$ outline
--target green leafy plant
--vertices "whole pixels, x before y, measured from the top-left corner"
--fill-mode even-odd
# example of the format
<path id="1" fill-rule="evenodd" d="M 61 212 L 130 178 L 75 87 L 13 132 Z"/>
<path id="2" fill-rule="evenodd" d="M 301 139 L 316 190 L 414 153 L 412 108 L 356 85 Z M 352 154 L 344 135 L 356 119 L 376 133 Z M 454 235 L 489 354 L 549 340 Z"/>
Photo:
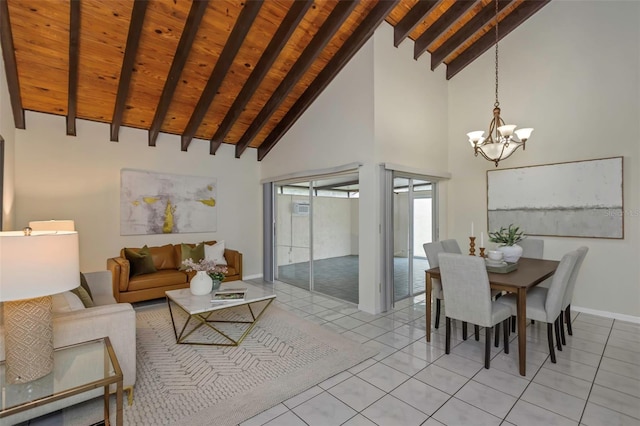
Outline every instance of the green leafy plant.
<path id="1" fill-rule="evenodd" d="M 523 233 L 519 227 L 510 224 L 508 228 L 501 227 L 498 231 L 493 232 L 489 232 L 489 237 L 490 242 L 498 243 L 502 246 L 512 246 L 523 240 L 525 237 Z"/>

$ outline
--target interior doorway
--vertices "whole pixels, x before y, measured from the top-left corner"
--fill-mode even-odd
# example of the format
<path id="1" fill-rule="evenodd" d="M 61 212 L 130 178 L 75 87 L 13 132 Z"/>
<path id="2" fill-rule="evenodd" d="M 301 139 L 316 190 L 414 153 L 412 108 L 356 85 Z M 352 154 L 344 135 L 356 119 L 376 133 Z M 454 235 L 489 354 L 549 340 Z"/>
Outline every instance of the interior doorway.
<path id="1" fill-rule="evenodd" d="M 348 173 L 339 175 L 325 176 L 312 180 L 289 182 L 280 182 L 275 184 L 275 204 L 276 226 L 274 249 L 276 261 L 275 275 L 276 279 L 313 292 L 317 292 L 349 302 L 358 304 L 359 300 L 358 216 L 359 204 L 358 173 Z"/>

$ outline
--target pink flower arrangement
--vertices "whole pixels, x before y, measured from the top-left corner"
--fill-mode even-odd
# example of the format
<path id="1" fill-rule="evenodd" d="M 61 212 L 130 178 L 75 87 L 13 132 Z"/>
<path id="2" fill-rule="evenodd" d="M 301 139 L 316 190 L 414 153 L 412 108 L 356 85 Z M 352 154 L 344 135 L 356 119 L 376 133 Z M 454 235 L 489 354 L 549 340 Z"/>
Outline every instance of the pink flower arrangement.
<path id="1" fill-rule="evenodd" d="M 182 262 L 188 272 L 195 271 L 203 271 L 207 273 L 213 280 L 217 280 L 221 281 L 225 279 L 225 274 L 228 272 L 227 267 L 222 265 L 218 265 L 211 259 L 203 259 L 196 263 L 190 257 Z"/>

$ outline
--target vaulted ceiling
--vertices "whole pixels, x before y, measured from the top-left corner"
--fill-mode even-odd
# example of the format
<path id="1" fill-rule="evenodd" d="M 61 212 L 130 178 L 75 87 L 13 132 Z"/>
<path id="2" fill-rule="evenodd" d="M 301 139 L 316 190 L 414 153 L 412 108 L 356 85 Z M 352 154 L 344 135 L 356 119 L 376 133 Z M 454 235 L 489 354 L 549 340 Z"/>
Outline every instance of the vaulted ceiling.
<path id="1" fill-rule="evenodd" d="M 120 126 L 147 129 L 149 146 L 154 146 L 159 132 L 181 135 L 180 149 L 187 150 L 193 138 L 210 140 L 210 153 L 214 154 L 222 143 L 234 144 L 238 159 L 249 147 L 258 149 L 258 160 L 263 159 L 287 131 L 370 37 L 384 19 L 394 27 L 394 45 L 413 40 L 415 59 L 429 52 L 432 70 L 444 63 L 448 80 L 495 44 L 495 0 L 364 0 L 360 1 L 334 0 L 208 0 L 0 0 L 0 39 L 16 128 L 25 128 L 25 109 L 66 116 L 67 134 L 75 136 L 76 118 L 110 123 L 111 140 L 118 141 Z M 505 36 L 546 4 L 549 0 L 498 0 L 499 38 Z"/>

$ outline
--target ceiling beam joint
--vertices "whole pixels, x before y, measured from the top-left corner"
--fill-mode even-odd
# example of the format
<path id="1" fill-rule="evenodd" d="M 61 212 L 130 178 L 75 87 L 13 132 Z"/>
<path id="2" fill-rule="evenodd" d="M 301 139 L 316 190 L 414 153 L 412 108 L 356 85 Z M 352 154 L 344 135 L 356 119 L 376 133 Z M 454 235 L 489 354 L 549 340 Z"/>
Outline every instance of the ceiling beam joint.
<path id="1" fill-rule="evenodd" d="M 69 51 L 68 90 L 68 100 L 66 122 L 66 131 L 67 135 L 76 136 L 77 97 L 78 88 L 79 56 L 80 18 L 81 8 L 81 1 L 70 1 L 70 16 L 69 39 Z"/>
<path id="2" fill-rule="evenodd" d="M 426 17 L 433 8 L 440 0 L 424 0 L 422 1 L 418 1 L 411 9 L 398 23 L 394 28 L 394 46 L 398 47 L 402 42 L 420 23 L 424 21 Z"/>
<path id="3" fill-rule="evenodd" d="M 19 129 L 25 129 L 25 116 L 20 92 L 19 79 L 12 32 L 10 22 L 8 4 L 7 0 L 0 0 L 0 41 L 2 48 L 5 71 L 14 120 L 15 127 Z"/>

